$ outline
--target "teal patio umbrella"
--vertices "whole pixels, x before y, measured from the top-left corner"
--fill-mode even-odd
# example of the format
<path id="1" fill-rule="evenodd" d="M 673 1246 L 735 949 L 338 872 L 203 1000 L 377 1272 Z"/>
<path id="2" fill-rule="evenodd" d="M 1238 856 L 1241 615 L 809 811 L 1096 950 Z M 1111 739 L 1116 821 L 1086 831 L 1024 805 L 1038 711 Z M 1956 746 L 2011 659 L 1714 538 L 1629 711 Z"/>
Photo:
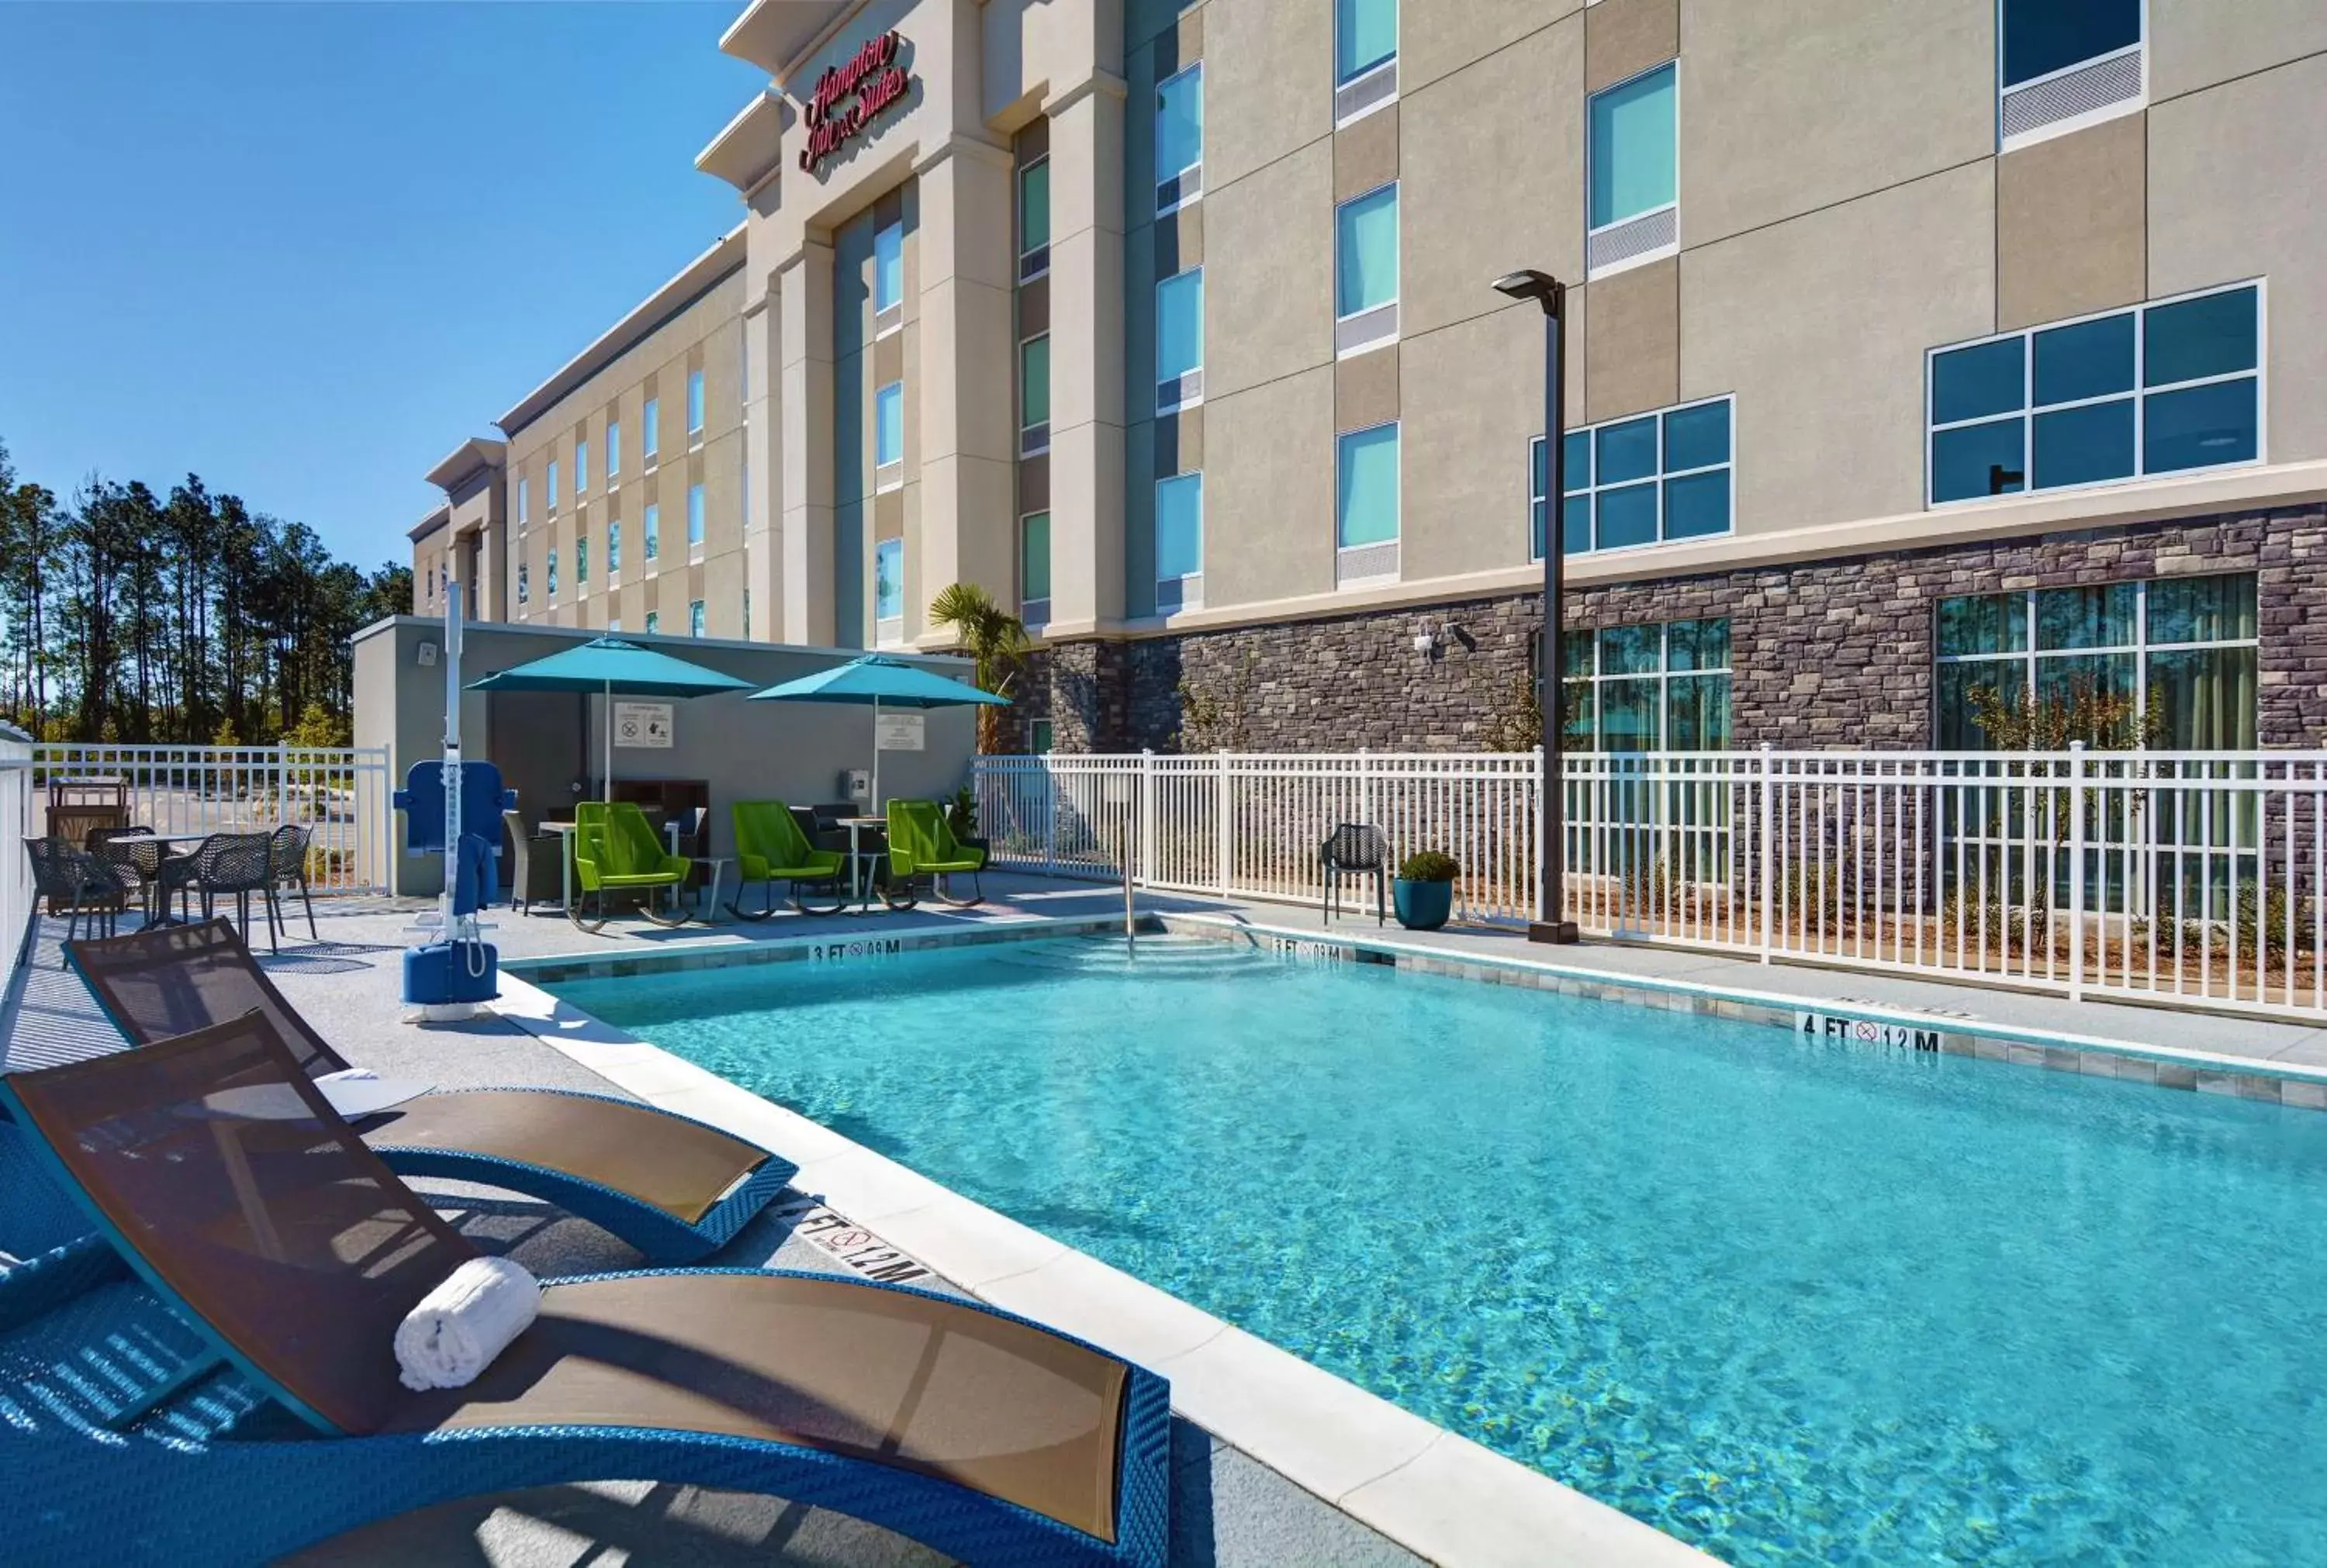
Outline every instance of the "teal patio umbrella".
<path id="1" fill-rule="evenodd" d="M 959 705 L 1008 705 L 1008 699 L 887 656 L 869 653 L 843 665 L 754 692 L 749 700 L 801 701 L 868 705 L 873 709 L 874 738 L 871 809 L 880 810 L 878 779 L 878 724 L 881 707 L 920 709 Z"/>
<path id="2" fill-rule="evenodd" d="M 750 687 L 750 682 L 617 638 L 600 638 L 532 662 L 497 672 L 471 683 L 468 689 L 509 692 L 568 691 L 602 694 L 604 765 L 602 789 L 604 799 L 611 800 L 612 740 L 611 705 L 612 695 L 687 698 Z"/>

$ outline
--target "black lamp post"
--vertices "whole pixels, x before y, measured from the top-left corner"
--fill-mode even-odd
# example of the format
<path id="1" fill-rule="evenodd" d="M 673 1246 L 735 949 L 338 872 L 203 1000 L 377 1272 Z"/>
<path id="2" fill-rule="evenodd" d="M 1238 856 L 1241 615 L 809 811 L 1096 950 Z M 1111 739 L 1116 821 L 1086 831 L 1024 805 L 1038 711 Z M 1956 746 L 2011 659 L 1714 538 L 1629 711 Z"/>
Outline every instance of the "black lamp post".
<path id="1" fill-rule="evenodd" d="M 1569 945 L 1580 939 L 1576 925 L 1565 918 L 1564 765 L 1565 677 L 1563 637 L 1564 559 L 1564 379 L 1565 285 L 1547 273 L 1528 269 L 1498 277 L 1492 287 L 1509 297 L 1537 302 L 1545 316 L 1545 519 L 1543 546 L 1543 622 L 1539 703 L 1543 745 L 1540 831 L 1542 852 L 1541 919 L 1529 923 L 1530 941 Z"/>

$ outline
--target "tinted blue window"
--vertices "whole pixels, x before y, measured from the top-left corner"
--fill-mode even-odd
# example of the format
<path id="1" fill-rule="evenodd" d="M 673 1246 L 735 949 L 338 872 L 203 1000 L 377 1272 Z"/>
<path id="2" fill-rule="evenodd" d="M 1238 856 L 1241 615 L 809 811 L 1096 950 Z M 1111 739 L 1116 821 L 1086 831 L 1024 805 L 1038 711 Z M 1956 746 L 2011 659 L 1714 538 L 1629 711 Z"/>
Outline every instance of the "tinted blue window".
<path id="1" fill-rule="evenodd" d="M 1664 481 L 1665 520 L 1664 528 L 1666 538 L 1688 537 L 1726 532 L 1729 527 L 1729 473 L 1724 471 L 1687 475 Z"/>
<path id="2" fill-rule="evenodd" d="M 2144 460 L 2145 471 L 2159 472 L 2253 460 L 2258 452 L 2257 383 L 2251 378 L 2152 395 L 2145 400 Z"/>
<path id="3" fill-rule="evenodd" d="M 1730 454 L 1729 405 L 1725 402 L 1717 402 L 1664 415 L 1664 470 L 1672 471 L 1726 463 Z"/>
<path id="4" fill-rule="evenodd" d="M 1658 467 L 1656 422 L 1652 417 L 1602 428 L 1597 434 L 1597 481 L 1604 486 L 1654 475 Z"/>
<path id="5" fill-rule="evenodd" d="M 1606 549 L 1653 543 L 1657 538 L 1657 487 L 1653 482 L 1600 492 L 1598 502 L 1596 546 Z"/>
<path id="6" fill-rule="evenodd" d="M 2034 485 L 2039 488 L 2100 482 L 2131 477 L 2135 472 L 2135 406 L 2132 397 L 2042 414 L 2034 418 Z"/>
<path id="7" fill-rule="evenodd" d="M 2131 45 L 2141 41 L 2141 0 L 2002 0 L 2003 83 L 2008 88 Z"/>
<path id="8" fill-rule="evenodd" d="M 2152 387 L 2254 369 L 2257 362 L 2257 293 L 2250 287 L 2153 308 L 2145 314 L 2145 382 Z"/>
<path id="9" fill-rule="evenodd" d="M 1943 424 L 2021 409 L 2023 400 L 2023 339 L 2014 338 L 1933 356 L 1931 421 Z"/>
<path id="10" fill-rule="evenodd" d="M 1565 437 L 1563 444 L 1563 490 L 1571 492 L 1589 488 L 1593 480 L 1592 453 L 1592 438 L 1589 433 L 1570 433 Z"/>
<path id="11" fill-rule="evenodd" d="M 1991 469 L 1995 465 L 2012 472 L 2024 471 L 2023 422 L 2017 418 L 1989 424 L 1966 426 L 1934 434 L 1932 450 L 1933 500 L 1947 501 L 2018 491 L 2025 488 L 2024 481 L 2006 478 L 2000 485 L 1993 481 Z"/>
<path id="12" fill-rule="evenodd" d="M 1564 498 L 1562 505 L 1562 532 L 1564 554 L 1587 553 L 1592 547 L 1592 499 L 1585 495 L 1571 495 Z"/>
<path id="13" fill-rule="evenodd" d="M 2034 333 L 2033 341 L 2034 401 L 2039 406 L 2085 399 L 2133 389 L 2135 378 L 2134 317 L 2128 313 Z"/>

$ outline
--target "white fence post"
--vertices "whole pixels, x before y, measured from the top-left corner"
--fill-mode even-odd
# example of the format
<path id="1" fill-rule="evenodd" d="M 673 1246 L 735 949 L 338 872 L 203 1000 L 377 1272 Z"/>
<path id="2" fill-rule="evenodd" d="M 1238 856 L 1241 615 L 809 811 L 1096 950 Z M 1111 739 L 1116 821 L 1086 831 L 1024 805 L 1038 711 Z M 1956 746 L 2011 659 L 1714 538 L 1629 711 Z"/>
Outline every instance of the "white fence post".
<path id="1" fill-rule="evenodd" d="M 1773 746 L 1765 741 L 1759 747 L 1758 823 L 1759 854 L 1758 872 L 1761 897 L 1760 932 L 1760 961 L 1766 965 L 1773 961 L 1775 919 L 1777 906 L 1777 877 L 1774 855 Z"/>
<path id="2" fill-rule="evenodd" d="M 1144 884 L 1153 884 L 1157 875 L 1156 835 L 1158 817 L 1156 798 L 1154 754 L 1152 749 L 1142 749 L 1136 788 L 1138 819 L 1140 826 L 1139 878 Z"/>
<path id="3" fill-rule="evenodd" d="M 290 823 L 291 817 L 290 752 L 287 741 L 278 740 L 276 748 L 276 796 L 277 806 L 276 817 L 278 826 Z"/>
<path id="4" fill-rule="evenodd" d="M 1229 751 L 1222 750 L 1217 753 L 1216 854 L 1216 873 L 1219 896 L 1224 901 L 1230 897 L 1233 838 L 1231 821 L 1232 795 Z"/>
<path id="5" fill-rule="evenodd" d="M 2079 740 L 2070 743 L 2070 947 L 2069 992 L 2071 1001 L 2082 1000 L 2085 976 L 2084 945 L 2086 888 L 2085 851 L 2088 830 L 2085 798 L 2086 743 Z"/>

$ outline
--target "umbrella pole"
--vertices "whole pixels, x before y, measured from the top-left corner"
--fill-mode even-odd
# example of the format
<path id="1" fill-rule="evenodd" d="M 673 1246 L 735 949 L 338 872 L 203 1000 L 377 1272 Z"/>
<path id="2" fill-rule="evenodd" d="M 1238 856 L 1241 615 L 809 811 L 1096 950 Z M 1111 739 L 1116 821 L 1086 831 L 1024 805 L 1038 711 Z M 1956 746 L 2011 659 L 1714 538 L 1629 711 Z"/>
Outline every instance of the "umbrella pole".
<path id="1" fill-rule="evenodd" d="M 602 784 L 603 799 L 607 803 L 612 802 L 612 761 L 611 681 L 604 686 L 602 702 L 602 727 L 603 733 L 603 755 L 604 762 Z"/>
<path id="2" fill-rule="evenodd" d="M 880 703 L 876 695 L 872 705 L 874 749 L 871 773 L 871 791 L 867 815 L 881 815 L 879 784 L 879 730 Z"/>

